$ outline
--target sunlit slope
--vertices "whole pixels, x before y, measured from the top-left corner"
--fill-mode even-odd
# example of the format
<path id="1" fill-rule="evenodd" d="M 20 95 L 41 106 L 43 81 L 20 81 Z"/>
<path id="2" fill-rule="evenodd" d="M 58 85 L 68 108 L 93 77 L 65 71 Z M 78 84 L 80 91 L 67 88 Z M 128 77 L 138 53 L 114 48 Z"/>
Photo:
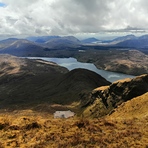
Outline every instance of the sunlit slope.
<path id="1" fill-rule="evenodd" d="M 124 118 L 122 119 L 133 118 L 139 118 L 148 117 L 148 92 L 144 94 L 135 98 L 133 98 L 133 99 L 121 104 L 118 108 L 114 110 L 112 114 L 109 116 L 112 118 L 117 118 L 121 119 Z"/>
<path id="2" fill-rule="evenodd" d="M 117 107 L 123 103 L 134 98 L 142 95 L 147 92 L 148 92 L 148 75 L 145 74 L 132 79 L 125 79 L 114 82 L 110 85 L 109 86 L 99 87 L 93 90 L 89 97 L 90 102 L 89 104 L 84 107 L 86 107 L 83 113 L 85 117 L 100 117 L 109 114 Z"/>

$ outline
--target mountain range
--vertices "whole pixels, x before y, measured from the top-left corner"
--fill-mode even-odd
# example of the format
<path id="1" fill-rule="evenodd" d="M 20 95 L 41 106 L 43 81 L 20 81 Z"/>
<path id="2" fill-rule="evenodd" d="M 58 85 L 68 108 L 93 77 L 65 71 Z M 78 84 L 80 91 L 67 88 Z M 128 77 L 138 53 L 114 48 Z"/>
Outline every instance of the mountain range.
<path id="1" fill-rule="evenodd" d="M 36 48 L 38 53 L 38 49 L 42 49 L 42 50 L 46 48 L 46 50 L 57 49 L 74 49 L 81 48 L 85 49 L 85 45 L 92 45 L 88 47 L 91 48 L 96 48 L 97 50 L 97 45 L 99 50 L 100 45 L 102 49 L 104 49 L 103 46 L 105 46 L 105 48 L 113 47 L 127 48 L 146 49 L 148 45 L 148 35 L 137 37 L 133 35 L 126 35 L 128 36 L 124 36 L 116 38 L 112 40 L 104 41 L 106 40 L 102 41 L 93 37 L 92 38 L 88 38 L 81 40 L 80 40 L 73 36 L 62 36 L 64 37 L 56 36 L 50 36 L 32 37 L 28 37 L 27 39 L 23 39 L 11 38 L 0 41 L 0 52 L 3 53 L 14 53 L 15 55 L 15 49 L 16 49 L 18 53 L 18 50 L 28 50 L 27 52 L 31 51 Z"/>
<path id="2" fill-rule="evenodd" d="M 44 48 L 39 45 L 36 44 L 32 42 L 25 39 L 19 39 L 11 38 L 6 40 L 0 41 L 0 53 L 4 54 L 5 53 L 6 53 L 19 56 L 34 54 L 39 54 L 37 55 L 41 54 L 41 56 Z"/>
<path id="3" fill-rule="evenodd" d="M 112 40 L 99 40 L 95 38 L 88 38 L 81 41 L 84 43 L 89 43 L 97 45 L 113 46 L 114 46 L 122 48 L 130 48 L 143 49 L 147 49 L 148 45 L 148 35 L 145 35 L 137 37 L 138 36 L 132 35 L 128 35 L 124 36 L 118 37 Z"/>
<path id="4" fill-rule="evenodd" d="M 94 38 L 89 38 L 85 40 L 81 41 L 76 38 L 72 36 L 62 36 L 64 37 L 56 36 L 31 37 L 30 36 L 29 40 L 25 39 L 10 38 L 5 40 L 0 41 L 0 54 L 9 54 L 21 57 L 55 57 L 60 58 L 73 57 L 80 61 L 85 62 L 91 63 L 95 64 L 97 68 L 105 70 L 113 71 L 118 72 L 134 75 L 140 75 L 138 74 L 148 73 L 147 63 L 148 63 L 147 49 L 148 37 L 147 35 L 139 37 L 135 37 L 134 35 L 129 35 L 127 36 L 120 37 L 113 40 L 107 41 L 107 43 L 97 43 L 101 41 Z"/>
<path id="5" fill-rule="evenodd" d="M 148 35 L 145 35 L 138 37 L 134 35 L 126 35 L 128 36 L 124 36 L 118 37 L 112 40 L 101 40 L 93 37 L 89 38 L 86 38 L 82 40 L 80 40 L 73 36 L 43 36 L 35 37 L 37 36 L 32 37 L 28 37 L 25 39 L 23 40 L 28 40 L 28 43 L 30 40 L 30 44 L 32 42 L 37 45 L 45 46 L 51 48 L 55 49 L 54 48 L 69 47 L 77 47 L 76 45 L 90 44 L 95 45 L 104 45 L 100 43 L 104 43 L 106 45 L 113 45 L 132 48 L 134 47 L 137 48 L 147 48 Z M 19 40 L 21 41 L 23 39 L 12 38 L 8 38 L 10 39 L 7 39 L 0 41 L 0 48 L 2 48 L 6 46 L 6 44 L 9 45 L 13 43 L 14 41 Z M 61 47 L 58 47 L 59 46 Z"/>
<path id="6" fill-rule="evenodd" d="M 55 38 L 51 39 L 44 43 L 46 44 L 42 45 L 48 48 L 55 49 L 60 49 L 71 48 L 75 48 L 80 46 L 81 44 L 81 42 L 76 38 L 72 36 L 65 36 L 67 37 L 63 37 Z"/>
<path id="7" fill-rule="evenodd" d="M 44 43 L 52 39 L 60 38 L 60 36 L 43 36 L 35 37 L 37 36 L 33 36 L 31 37 L 27 37 L 26 39 L 33 42 L 40 43 Z"/>
<path id="8" fill-rule="evenodd" d="M 38 37 L 27 38 L 30 40 L 24 39 L 11 38 L 4 40 L 0 41 L 0 52 L 1 54 L 5 53 L 14 55 L 19 56 L 46 56 L 46 53 L 52 49 L 60 49 L 72 48 L 76 48 L 80 46 L 81 44 L 81 42 L 76 38 L 72 36 L 61 37 L 57 36 L 51 36 L 47 37 L 43 37 L 37 38 Z M 43 40 L 44 41 L 39 41 L 39 40 Z"/>

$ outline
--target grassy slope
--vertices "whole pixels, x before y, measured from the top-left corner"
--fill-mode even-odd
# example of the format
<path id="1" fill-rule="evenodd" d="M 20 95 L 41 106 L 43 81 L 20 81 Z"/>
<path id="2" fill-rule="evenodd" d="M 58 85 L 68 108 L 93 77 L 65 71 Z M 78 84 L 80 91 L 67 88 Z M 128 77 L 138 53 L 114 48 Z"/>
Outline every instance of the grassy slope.
<path id="1" fill-rule="evenodd" d="M 30 110 L 14 111 L 10 113 L 0 113 L 0 148 L 14 148 L 16 147 L 27 148 L 33 147 L 31 148 L 67 148 L 74 147 L 72 148 L 94 147 L 117 148 L 121 147 L 124 148 L 132 147 L 133 148 L 148 148 L 148 112 L 147 108 L 148 96 L 148 92 L 143 95 L 135 98 L 121 105 L 110 115 L 103 118 L 89 119 L 83 118 L 79 118 L 75 117 L 70 119 L 53 119 L 53 116 L 46 113 L 42 113 L 36 112 Z"/>
<path id="2" fill-rule="evenodd" d="M 84 117 L 101 117 L 106 115 L 112 112 L 116 107 L 125 102 L 143 94 L 147 92 L 148 92 L 148 75 L 144 74 L 146 75 L 141 75 L 136 77 L 132 79 L 127 79 L 119 80 L 115 82 L 114 81 L 111 85 L 107 86 L 100 87 L 93 90 L 88 98 L 93 101 L 91 103 L 87 105 L 83 113 Z"/>
<path id="3" fill-rule="evenodd" d="M 121 104 L 117 109 L 115 109 L 111 115 L 112 118 L 126 119 L 129 118 L 143 118 L 148 116 L 148 93 L 146 93 L 142 95 L 135 98 L 133 98 L 133 99 Z"/>
<path id="4" fill-rule="evenodd" d="M 68 148 L 73 147 L 77 148 L 90 147 L 96 147 L 117 148 L 121 147 L 125 148 L 129 147 L 138 148 L 146 148 L 148 141 L 148 128 L 147 124 L 148 120 L 148 116 L 143 118 L 123 119 L 122 120 L 112 118 L 112 119 L 105 118 L 99 119 L 82 119 L 84 118 L 79 119 L 75 118 L 69 119 L 54 119 L 46 114 L 41 114 L 26 110 L 22 112 L 13 112 L 10 114 L 0 114 L 0 144 L 1 148 L 16 148 L 14 147 L 28 148 L 32 147 L 33 148 Z"/>

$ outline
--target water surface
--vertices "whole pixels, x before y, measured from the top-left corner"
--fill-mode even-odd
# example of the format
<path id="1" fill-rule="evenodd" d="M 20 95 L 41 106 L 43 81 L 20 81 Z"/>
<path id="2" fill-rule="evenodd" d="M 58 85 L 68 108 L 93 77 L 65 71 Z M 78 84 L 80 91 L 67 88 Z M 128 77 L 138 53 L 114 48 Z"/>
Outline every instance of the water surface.
<path id="1" fill-rule="evenodd" d="M 65 67 L 69 70 L 72 70 L 78 68 L 84 68 L 95 72 L 99 74 L 107 80 L 111 82 L 115 82 L 114 81 L 126 78 L 134 78 L 135 76 L 125 74 L 114 72 L 103 70 L 97 69 L 95 65 L 91 63 L 86 63 L 78 62 L 77 59 L 73 58 L 56 58 L 40 57 L 29 57 L 27 58 L 34 59 L 40 59 L 48 61 L 51 61 L 56 63 L 61 66 Z"/>

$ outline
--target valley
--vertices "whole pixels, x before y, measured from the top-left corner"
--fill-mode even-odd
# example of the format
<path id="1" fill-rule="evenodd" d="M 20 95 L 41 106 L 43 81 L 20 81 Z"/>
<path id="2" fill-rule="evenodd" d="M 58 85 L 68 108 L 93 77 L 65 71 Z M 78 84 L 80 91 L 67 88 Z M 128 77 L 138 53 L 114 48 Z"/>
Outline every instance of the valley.
<path id="1" fill-rule="evenodd" d="M 147 127 L 148 118 L 147 104 L 148 100 L 148 55 L 136 49 L 120 48 L 113 46 L 80 45 L 79 41 L 72 37 L 70 39 L 57 37 L 48 42 L 49 43 L 53 42 L 54 49 L 43 46 L 46 39 L 42 40 L 38 40 L 38 43 L 26 40 L 13 39 L 1 42 L 0 59 L 0 143 L 0 147 L 4 148 L 7 147 L 18 147 L 25 148 L 27 143 L 27 147 L 51 147 L 55 148 L 60 147 L 104 147 L 113 148 L 124 147 L 147 148 L 148 126 Z M 88 63 L 93 63 L 97 68 L 105 70 L 135 75 L 135 78 L 128 78 L 111 82 L 108 81 L 100 75 L 95 72 L 81 68 L 74 69 L 70 71 L 66 68 L 57 64 L 57 63 L 38 58 L 34 59 L 24 58 L 27 57 L 54 57 L 65 58 L 72 57 L 81 62 Z M 71 118 L 54 119 L 54 113 L 57 111 L 66 111 L 68 110 L 74 112 L 75 116 Z M 63 46 L 63 41 L 68 43 Z M 97 42 L 94 38 L 90 40 Z M 76 42 L 75 46 L 72 42 Z"/>
<path id="2" fill-rule="evenodd" d="M 0 148 L 148 148 L 148 26 L 148 21 L 147 17 L 148 9 L 148 0 L 55 0 L 0 0 Z"/>

